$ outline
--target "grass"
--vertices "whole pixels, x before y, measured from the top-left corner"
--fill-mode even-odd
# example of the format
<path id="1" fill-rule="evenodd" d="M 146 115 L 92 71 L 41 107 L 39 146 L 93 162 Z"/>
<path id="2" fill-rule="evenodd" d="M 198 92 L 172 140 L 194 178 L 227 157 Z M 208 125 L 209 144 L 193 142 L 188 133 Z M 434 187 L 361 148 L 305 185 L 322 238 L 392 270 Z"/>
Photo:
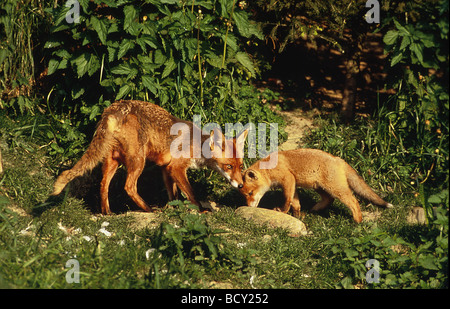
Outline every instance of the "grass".
<path id="1" fill-rule="evenodd" d="M 309 232 L 308 236 L 295 238 L 289 236 L 284 230 L 258 226 L 236 215 L 234 210 L 243 200 L 220 177 L 208 171 L 201 175 L 191 175 L 201 196 L 210 194 L 199 189 L 204 186 L 213 191 L 212 198 L 224 204 L 219 212 L 200 215 L 187 204 L 179 201 L 164 207 L 152 217 L 151 224 L 144 228 L 136 230 L 134 217 L 122 214 L 137 209 L 123 197 L 120 174 L 115 180 L 113 197 L 121 202 L 116 203 L 115 215 L 102 217 L 96 207 L 99 175 L 95 172 L 88 177 L 93 179 L 84 184 L 90 189 L 86 191 L 81 182 L 72 184 L 71 192 L 84 191 L 84 195 L 68 194 L 54 198 L 47 197 L 58 172 L 53 157 L 47 156 L 42 138 L 36 130 L 32 139 L 26 131 L 18 135 L 10 133 L 27 125 L 27 120 L 13 122 L 4 117 L 0 127 L 4 171 L 0 178 L 0 287 L 5 288 L 239 288 L 394 288 L 415 287 L 438 288 L 448 287 L 448 214 L 438 215 L 439 222 L 428 226 L 407 224 L 406 218 L 412 206 L 421 204 L 412 194 L 397 195 L 387 189 L 387 199 L 397 206 L 392 210 L 381 210 L 361 202 L 365 218 L 376 213 L 375 220 L 367 220 L 358 225 L 354 223 L 348 210 L 337 200 L 328 211 L 317 215 L 307 212 L 318 196 L 307 190 L 300 190 L 300 198 L 306 214 L 304 220 Z M 381 261 L 381 283 L 369 285 L 365 280 L 365 262 L 373 257 Z M 76 259 L 80 266 L 80 283 L 67 283 L 66 276 L 72 268 L 65 265 L 69 259 Z M 164 206 L 165 193 L 161 188 L 150 186 L 157 202 Z M 369 177 L 369 184 L 374 185 L 379 179 Z"/>

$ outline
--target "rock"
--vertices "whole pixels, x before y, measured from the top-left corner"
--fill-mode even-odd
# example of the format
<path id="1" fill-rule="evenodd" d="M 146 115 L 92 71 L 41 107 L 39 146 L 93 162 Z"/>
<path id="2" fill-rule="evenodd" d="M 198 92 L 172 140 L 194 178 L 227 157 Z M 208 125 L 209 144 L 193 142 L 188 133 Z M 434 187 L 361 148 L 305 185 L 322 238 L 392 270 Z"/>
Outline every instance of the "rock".
<path id="1" fill-rule="evenodd" d="M 408 215 L 407 218 L 407 222 L 411 224 L 425 224 L 426 222 L 424 209 L 421 207 L 413 207 L 411 211 Z"/>
<path id="2" fill-rule="evenodd" d="M 267 225 L 274 228 L 282 228 L 288 231 L 290 236 L 296 237 L 308 234 L 304 223 L 298 219 L 290 215 L 280 212 L 268 209 L 243 206 L 236 209 L 236 213 L 244 218 L 253 222 L 258 225 Z"/>
<path id="3" fill-rule="evenodd" d="M 133 212 L 131 211 L 124 214 L 119 215 L 117 216 L 122 216 L 129 217 L 133 218 L 133 221 L 130 226 L 130 229 L 136 231 L 141 230 L 148 227 L 149 228 L 154 228 L 158 227 L 161 222 L 157 213 L 149 212 Z"/>
<path id="4" fill-rule="evenodd" d="M 200 201 L 201 206 L 206 209 L 210 209 L 212 212 L 216 212 L 219 211 L 219 208 L 215 202 L 211 201 Z"/>
<path id="5" fill-rule="evenodd" d="M 232 289 L 234 288 L 232 284 L 233 283 L 223 282 L 211 281 L 209 284 L 209 288 L 212 289 Z"/>
<path id="6" fill-rule="evenodd" d="M 423 207 L 413 207 L 407 217 L 407 222 L 411 224 L 426 224 L 427 221 L 425 211 Z M 436 207 L 433 207 L 433 213 L 436 217 Z"/>

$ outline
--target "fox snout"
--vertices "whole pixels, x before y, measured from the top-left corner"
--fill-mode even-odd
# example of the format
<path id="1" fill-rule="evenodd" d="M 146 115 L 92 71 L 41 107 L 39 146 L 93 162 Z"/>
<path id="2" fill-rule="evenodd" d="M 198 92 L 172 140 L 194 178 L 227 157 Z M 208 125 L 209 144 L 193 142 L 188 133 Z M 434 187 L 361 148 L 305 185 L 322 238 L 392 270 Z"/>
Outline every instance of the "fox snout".
<path id="1" fill-rule="evenodd" d="M 259 200 L 253 200 L 255 199 L 251 200 L 248 200 L 247 198 L 247 205 L 250 207 L 257 207 L 259 203 Z"/>
<path id="2" fill-rule="evenodd" d="M 241 189 L 242 187 L 243 189 L 243 184 L 236 180 L 231 180 L 231 177 L 230 180 L 229 179 L 231 185 L 235 188 Z"/>

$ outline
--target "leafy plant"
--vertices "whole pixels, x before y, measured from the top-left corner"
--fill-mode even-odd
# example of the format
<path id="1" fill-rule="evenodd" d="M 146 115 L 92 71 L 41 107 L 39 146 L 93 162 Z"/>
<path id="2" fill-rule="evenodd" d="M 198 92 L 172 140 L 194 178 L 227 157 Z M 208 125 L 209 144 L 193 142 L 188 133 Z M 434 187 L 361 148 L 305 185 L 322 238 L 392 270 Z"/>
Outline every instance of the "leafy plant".
<path id="1" fill-rule="evenodd" d="M 225 104 L 235 93 L 235 87 L 247 78 L 255 77 L 257 70 L 251 57 L 241 49 L 241 39 L 263 38 L 256 25 L 249 20 L 249 15 L 243 10 L 235 8 L 235 1 L 230 0 L 214 1 L 99 1 L 80 1 L 82 12 L 78 23 L 67 23 L 66 16 L 71 7 L 60 7 L 54 11 L 54 25 L 51 36 L 45 46 L 52 51 L 48 74 L 66 76 L 56 85 L 55 98 L 59 108 L 78 108 L 91 118 L 97 116 L 102 110 L 98 105 L 98 101 L 101 96 L 109 100 L 131 98 L 157 102 L 180 117 L 190 116 L 194 113 L 210 115 L 209 111 Z"/>
<path id="2" fill-rule="evenodd" d="M 166 222 L 162 223 L 153 241 L 154 245 L 160 253 L 166 256 L 176 256 L 180 265 L 184 265 L 184 259 L 192 259 L 196 261 L 201 261 L 210 259 L 213 260 L 218 258 L 222 239 L 217 235 L 224 231 L 212 229 L 206 222 L 204 215 L 200 215 L 187 212 L 191 209 L 198 211 L 198 207 L 189 204 L 189 202 L 184 203 L 181 201 L 177 200 L 169 203 L 169 205 L 177 207 L 177 217 L 181 221 L 177 224 L 173 225 Z"/>
<path id="3" fill-rule="evenodd" d="M 226 231 L 212 228 L 208 223 L 204 214 L 198 214 L 198 207 L 192 204 L 188 201 L 183 202 L 179 200 L 176 200 L 168 204 L 177 208 L 168 216 L 178 220 L 174 224 L 162 222 L 158 230 L 152 239 L 152 246 L 153 256 L 149 273 L 149 281 L 154 283 L 156 288 L 165 287 L 170 287 L 172 278 L 177 276 L 181 276 L 182 281 L 189 278 L 191 282 L 195 282 L 194 278 L 198 276 L 199 267 L 206 267 L 212 269 L 219 267 L 232 269 L 233 271 L 245 269 L 256 262 L 247 249 L 242 249 L 238 253 L 230 251 L 220 234 Z M 165 270 L 166 275 L 162 276 L 162 270 Z"/>
<path id="4" fill-rule="evenodd" d="M 393 136 L 404 152 L 411 159 L 413 168 L 410 174 L 413 179 L 411 183 L 421 197 L 422 204 L 427 214 L 431 214 L 430 205 L 427 201 L 427 196 L 448 187 L 449 174 L 448 169 L 449 128 L 448 126 L 449 108 L 448 81 L 449 71 L 448 35 L 449 31 L 448 18 L 448 0 L 436 2 L 428 2 L 424 5 L 416 8 L 415 12 L 420 15 L 420 19 L 410 22 L 407 18 L 402 22 L 393 17 L 386 22 L 384 26 L 395 26 L 384 34 L 383 40 L 386 45 L 385 49 L 389 54 L 391 68 L 389 72 L 390 79 L 389 85 L 397 91 L 389 105 L 386 104 L 386 119 L 389 123 Z"/>
<path id="5" fill-rule="evenodd" d="M 331 252 L 336 256 L 332 258 L 338 258 L 344 266 L 346 276 L 339 282 L 338 287 L 351 288 L 356 284 L 376 288 L 443 288 L 448 287 L 448 279 L 446 275 L 448 268 L 448 217 L 444 208 L 440 208 L 431 228 L 427 234 L 421 235 L 418 243 L 408 241 L 396 235 L 390 236 L 384 231 L 377 229 L 362 237 L 353 237 L 349 239 L 331 239 L 324 244 L 331 246 Z M 366 282 L 367 269 L 366 262 L 372 259 L 378 260 L 379 265 L 378 282 Z"/>
<path id="6" fill-rule="evenodd" d="M 48 23 L 49 17 L 43 10 L 50 6 L 45 0 L 4 0 L 0 9 L 0 109 L 11 108 L 22 114 L 26 112 L 35 113 L 36 101 L 31 98 L 35 96 L 34 87 L 36 83 L 36 77 L 43 69 L 36 58 L 42 57 L 41 50 L 35 47 L 43 44 L 48 30 Z"/>

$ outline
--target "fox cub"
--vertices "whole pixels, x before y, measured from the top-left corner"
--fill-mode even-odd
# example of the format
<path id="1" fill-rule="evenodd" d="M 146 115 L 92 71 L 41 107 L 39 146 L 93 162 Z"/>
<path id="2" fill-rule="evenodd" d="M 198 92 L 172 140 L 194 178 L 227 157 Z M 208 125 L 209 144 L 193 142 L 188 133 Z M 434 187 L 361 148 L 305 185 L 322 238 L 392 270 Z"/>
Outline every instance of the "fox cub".
<path id="1" fill-rule="evenodd" d="M 351 190 L 376 205 L 388 208 L 394 207 L 382 199 L 369 187 L 353 168 L 342 159 L 320 150 L 310 149 L 293 150 L 278 152 L 278 165 L 272 169 L 260 169 L 258 161 L 245 171 L 243 176 L 244 182 L 240 190 L 245 197 L 249 206 L 256 207 L 264 194 L 273 186 L 279 186 L 283 188 L 286 200 L 284 206 L 275 210 L 287 213 L 292 205 L 294 217 L 300 217 L 300 204 L 296 187 L 311 188 L 316 190 L 322 198 L 311 210 L 318 211 L 327 207 L 337 198 L 345 204 L 351 211 L 354 219 L 358 224 L 363 220 L 359 204 Z M 267 157 L 260 161 L 268 160 Z"/>
<path id="2" fill-rule="evenodd" d="M 159 106 L 148 102 L 129 100 L 115 102 L 104 110 L 93 139 L 85 153 L 72 169 L 65 171 L 57 178 L 52 195 L 58 195 L 70 181 L 95 167 L 98 163 L 102 162 L 103 177 L 100 184 L 101 206 L 102 214 L 110 214 L 110 209 L 108 197 L 109 184 L 120 164 L 124 164 L 127 170 L 127 176 L 125 186 L 125 191 L 140 208 L 146 211 L 152 210 L 139 195 L 137 191 L 137 181 L 143 170 L 146 160 L 152 161 L 162 167 L 163 178 L 171 201 L 177 194 L 177 186 L 191 202 L 202 208 L 201 204 L 196 201 L 186 173 L 188 168 L 208 167 L 219 172 L 235 187 L 242 186 L 243 152 L 244 142 L 247 136 L 247 129 L 236 138 L 226 139 L 222 133 L 215 135 L 212 132 L 209 136 L 202 133 L 200 128 L 191 122 L 182 120 L 177 118 Z M 231 150 L 232 156 L 225 156 L 225 149 Z M 205 157 L 203 149 L 210 148 L 210 153 Z M 176 143 L 176 141 L 186 142 L 188 148 Z M 171 131 L 177 123 L 180 130 L 175 129 L 175 135 Z M 199 141 L 192 141 L 196 135 Z M 172 156 L 175 151 L 178 155 Z M 184 147 L 172 147 L 177 145 Z M 218 139 L 217 143 L 213 142 Z"/>

